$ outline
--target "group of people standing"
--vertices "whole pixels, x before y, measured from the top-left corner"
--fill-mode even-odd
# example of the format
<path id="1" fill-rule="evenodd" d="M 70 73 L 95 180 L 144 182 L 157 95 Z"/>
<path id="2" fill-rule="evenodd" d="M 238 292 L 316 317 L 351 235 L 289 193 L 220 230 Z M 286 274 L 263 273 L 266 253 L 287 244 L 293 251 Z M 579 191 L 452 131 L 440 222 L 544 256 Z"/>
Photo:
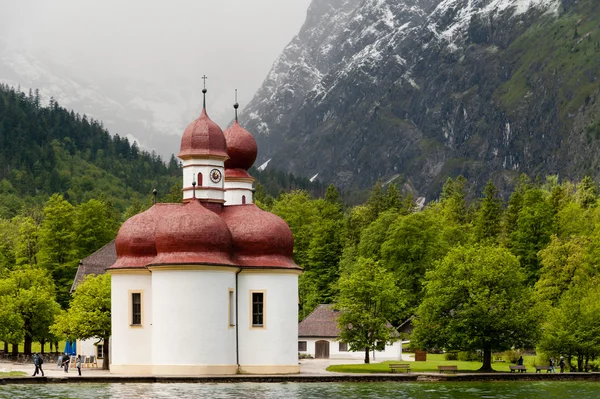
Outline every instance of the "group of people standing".
<path id="1" fill-rule="evenodd" d="M 42 377 L 44 376 L 44 372 L 42 368 L 42 364 L 44 363 L 44 359 L 40 353 L 36 353 L 33 355 L 33 359 L 35 370 L 32 376 L 37 376 L 40 372 Z M 66 352 L 60 361 L 60 365 L 63 369 L 65 373 L 69 373 L 68 372 L 70 361 L 70 357 Z M 78 375 L 81 376 L 81 372 L 82 360 L 81 355 L 77 355 L 76 362 L 76 367 L 78 371 Z"/>
<path id="2" fill-rule="evenodd" d="M 558 365 L 560 369 L 560 372 L 563 373 L 566 367 L 566 363 L 563 356 L 560 356 L 559 362 Z M 556 372 L 555 367 L 555 359 L 551 357 L 549 360 L 550 371 L 554 373 Z"/>
<path id="3" fill-rule="evenodd" d="M 69 373 L 68 372 L 70 361 L 70 357 L 66 352 L 62 359 L 62 362 L 61 367 L 63 367 L 65 373 Z M 78 371 L 78 375 L 81 376 L 81 372 L 82 360 L 81 355 L 77 355 L 76 360 L 76 367 Z"/>

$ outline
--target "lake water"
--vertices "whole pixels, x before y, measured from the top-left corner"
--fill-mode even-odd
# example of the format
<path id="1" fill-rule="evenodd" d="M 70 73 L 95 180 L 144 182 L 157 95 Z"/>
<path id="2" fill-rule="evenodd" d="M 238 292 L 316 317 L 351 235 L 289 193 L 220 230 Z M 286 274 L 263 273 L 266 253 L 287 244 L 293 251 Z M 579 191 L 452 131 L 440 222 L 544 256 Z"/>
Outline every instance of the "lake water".
<path id="1" fill-rule="evenodd" d="M 14 385 L 0 386 L 0 399 L 34 398 L 39 399 L 121 399 L 138 398 L 159 399 L 181 399 L 204 398 L 217 399 L 248 398 L 252 399 L 297 398 L 315 399 L 320 398 L 356 398 L 449 399 L 492 398 L 547 399 L 558 398 L 562 399 L 573 398 L 583 399 L 600 398 L 600 383 L 586 382 L 481 382 L 459 383 L 386 383 L 276 383 L 194 384 L 167 383 L 157 384 L 94 384 L 90 383 L 72 384 Z"/>

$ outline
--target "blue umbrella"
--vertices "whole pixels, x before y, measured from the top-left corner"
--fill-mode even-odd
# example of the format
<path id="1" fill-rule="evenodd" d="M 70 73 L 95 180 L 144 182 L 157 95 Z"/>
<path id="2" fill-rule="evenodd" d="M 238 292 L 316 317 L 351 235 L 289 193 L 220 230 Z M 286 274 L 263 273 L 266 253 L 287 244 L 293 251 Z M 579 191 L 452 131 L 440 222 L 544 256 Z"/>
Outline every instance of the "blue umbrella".
<path id="1" fill-rule="evenodd" d="M 65 348 L 63 352 L 64 353 L 66 354 L 70 354 L 71 352 L 71 343 L 68 339 L 65 344 Z"/>
<path id="2" fill-rule="evenodd" d="M 76 355 L 76 341 L 70 342 L 72 341 L 67 340 L 65 346 L 64 353 L 66 353 L 68 355 Z"/>

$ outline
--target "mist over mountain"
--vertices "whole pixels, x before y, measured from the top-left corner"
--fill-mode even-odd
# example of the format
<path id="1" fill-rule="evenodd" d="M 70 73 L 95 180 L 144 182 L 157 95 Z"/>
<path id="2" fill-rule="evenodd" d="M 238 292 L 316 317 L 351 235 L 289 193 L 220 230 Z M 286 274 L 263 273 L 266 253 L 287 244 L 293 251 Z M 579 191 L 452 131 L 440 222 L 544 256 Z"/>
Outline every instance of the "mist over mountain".
<path id="1" fill-rule="evenodd" d="M 479 190 L 490 177 L 505 193 L 523 171 L 531 176 L 553 174 L 575 179 L 587 174 L 598 180 L 598 151 L 600 147 L 600 105 L 599 97 L 600 49 L 600 2 L 588 0 L 313 0 L 302 28 L 277 59 L 263 84 L 241 115 L 242 123 L 255 134 L 259 145 L 258 164 L 269 161 L 268 166 L 335 183 L 344 188 L 367 187 L 379 180 L 396 182 L 430 199 L 436 196 L 447 177 L 462 174 Z"/>
<path id="2" fill-rule="evenodd" d="M 197 116 L 200 97 L 189 98 L 189 92 L 184 92 L 185 85 L 166 87 L 156 83 L 124 77 L 107 76 L 91 81 L 83 72 L 72 66 L 59 64 L 45 57 L 34 55 L 22 49 L 0 42 L 0 82 L 15 87 L 20 86 L 23 91 L 39 89 L 43 101 L 47 104 L 52 96 L 62 106 L 102 121 L 111 132 L 129 138 L 130 142 L 136 141 L 143 149 L 154 150 L 167 160 L 173 152 L 177 155 L 179 148 L 179 137 L 187 124 Z M 231 116 L 223 114 L 220 118 L 227 122 Z"/>

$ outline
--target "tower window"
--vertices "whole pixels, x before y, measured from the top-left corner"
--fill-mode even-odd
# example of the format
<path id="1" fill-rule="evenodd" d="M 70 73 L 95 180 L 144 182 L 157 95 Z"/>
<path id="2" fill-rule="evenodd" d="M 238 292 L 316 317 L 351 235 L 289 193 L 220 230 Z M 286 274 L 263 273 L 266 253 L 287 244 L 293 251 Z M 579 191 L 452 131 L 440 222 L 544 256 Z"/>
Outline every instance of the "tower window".
<path id="1" fill-rule="evenodd" d="M 202 174 L 200 171 L 197 176 L 197 186 L 200 187 L 203 185 L 203 179 Z"/>
<path id="2" fill-rule="evenodd" d="M 142 300 L 141 296 L 142 296 L 141 292 L 132 292 L 131 295 L 131 326 L 142 326 Z"/>
<path id="3" fill-rule="evenodd" d="M 265 324 L 264 315 L 264 304 L 265 306 L 264 299 L 264 295 L 265 295 L 264 291 L 259 292 L 251 292 L 251 302 L 252 322 L 251 326 L 254 328 L 258 327 L 259 328 L 264 328 Z"/>
<path id="4" fill-rule="evenodd" d="M 229 321 L 229 326 L 231 327 L 235 326 L 235 298 L 234 291 L 233 289 L 229 289 L 229 302 L 228 300 L 229 307 L 228 311 Z"/>
<path id="5" fill-rule="evenodd" d="M 244 195 L 242 195 L 242 204 L 246 204 L 246 196 Z"/>

